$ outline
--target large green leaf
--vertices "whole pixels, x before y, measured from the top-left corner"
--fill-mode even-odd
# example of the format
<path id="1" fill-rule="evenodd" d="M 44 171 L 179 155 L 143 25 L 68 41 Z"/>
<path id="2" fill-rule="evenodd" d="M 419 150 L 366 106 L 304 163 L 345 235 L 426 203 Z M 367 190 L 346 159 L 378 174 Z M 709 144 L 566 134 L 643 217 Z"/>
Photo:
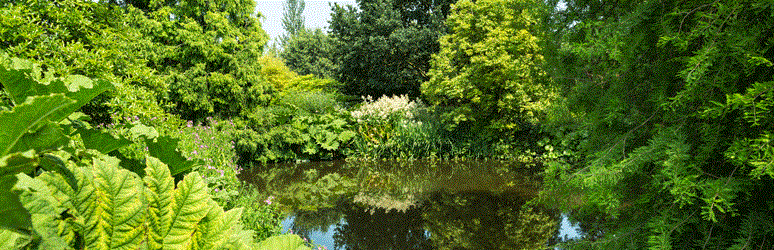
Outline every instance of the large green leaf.
<path id="1" fill-rule="evenodd" d="M 86 104 L 100 94 L 106 91 L 114 88 L 114 85 L 109 81 L 98 79 L 91 79 L 87 77 L 77 75 L 69 76 L 63 80 L 59 79 L 50 84 L 59 84 L 55 82 L 63 81 L 63 85 L 67 86 L 70 92 L 63 92 L 69 98 L 76 101 L 74 104 L 70 105 L 54 114 L 51 118 L 52 121 L 57 122 L 65 118 Z"/>
<path id="2" fill-rule="evenodd" d="M 17 242 L 22 235 L 12 231 L 3 229 L 0 229 L 0 249 L 18 249 Z"/>
<path id="3" fill-rule="evenodd" d="M 14 175 L 7 175 L 3 176 L 0 176 L 0 205 L 0 219 L 0 229 L 4 228 L 18 232 L 22 232 L 30 230 L 32 227 L 30 214 L 20 202 L 18 194 L 12 191 L 12 187 L 16 184 L 18 178 Z"/>
<path id="4" fill-rule="evenodd" d="M 18 143 L 19 139 L 30 130 L 38 127 L 57 112 L 71 105 L 74 101 L 61 94 L 55 94 L 47 96 L 40 96 L 31 98 L 25 103 L 15 106 L 12 112 L 0 111 L 0 125 L 3 129 L 0 132 L 0 156 L 10 153 L 12 148 Z"/>
<path id="5" fill-rule="evenodd" d="M 174 181 L 170 174 L 168 167 L 158 159 L 149 156 L 146 160 L 145 176 L 143 178 L 148 195 L 146 196 L 148 203 L 147 209 L 148 211 L 148 219 L 151 223 L 150 228 L 150 232 L 148 244 L 150 249 L 162 249 L 164 233 L 169 231 L 172 221 L 172 209 L 174 202 L 173 196 L 174 192 Z"/>
<path id="6" fill-rule="evenodd" d="M 107 132 L 103 132 L 93 129 L 86 129 L 82 128 L 77 130 L 77 133 L 80 134 L 86 148 L 90 149 L 94 149 L 102 153 L 106 154 L 113 151 L 117 149 L 131 144 L 131 141 L 125 138 L 121 137 L 116 137 Z"/>
<path id="7" fill-rule="evenodd" d="M 86 223 L 87 231 L 85 238 L 88 249 L 133 249 L 138 247 L 144 239 L 146 210 L 144 204 L 142 183 L 137 175 L 119 167 L 117 159 L 110 157 L 94 158 L 93 179 L 94 189 L 90 211 L 91 215 Z"/>
<path id="8" fill-rule="evenodd" d="M 196 243 L 192 236 L 196 230 L 199 223 L 207 214 L 210 208 L 208 201 L 210 198 L 205 184 L 197 172 L 193 172 L 185 176 L 183 180 L 178 183 L 178 187 L 174 193 L 174 201 L 173 210 L 174 214 L 172 217 L 169 231 L 164 236 L 163 244 L 165 249 L 188 249 Z"/>
<path id="9" fill-rule="evenodd" d="M 0 158 L 0 204 L 4 204 L 0 208 L 0 223 L 0 227 L 19 232 L 29 230 L 32 226 L 29 213 L 22 205 L 19 200 L 18 194 L 11 190 L 17 181 L 16 174 L 22 172 L 30 174 L 39 163 L 39 159 L 33 149 L 25 152 L 15 153 Z"/>
<path id="10" fill-rule="evenodd" d="M 5 90 L 9 95 L 10 99 L 17 105 L 23 103 L 30 96 L 44 95 L 40 92 L 47 92 L 45 95 L 52 93 L 47 88 L 57 88 L 53 86 L 42 85 L 33 80 L 31 76 L 35 74 L 40 74 L 40 69 L 30 61 L 17 58 L 1 58 L 3 59 L 0 63 L 0 81 L 1 79 Z M 62 84 L 59 90 L 67 91 Z"/>
<path id="11" fill-rule="evenodd" d="M 17 175 L 18 181 L 15 186 L 15 188 L 22 191 L 19 197 L 24 206 L 31 215 L 32 226 L 36 233 L 42 238 L 40 248 L 56 250 L 61 249 L 67 249 L 68 243 L 62 235 L 67 233 L 61 231 L 64 221 L 60 220 L 60 216 L 66 209 L 64 202 L 68 202 L 68 196 L 64 195 L 56 195 L 57 193 L 50 189 L 46 182 L 41 178 L 32 178 L 23 173 Z M 48 175 L 49 182 L 59 176 Z M 64 193 L 73 193 L 65 191 Z"/>
<path id="12" fill-rule="evenodd" d="M 297 235 L 293 234 L 288 234 L 284 235 L 279 235 L 270 237 L 262 241 L 258 245 L 258 250 L 310 250 L 312 249 L 305 245 L 303 240 Z"/>
<path id="13" fill-rule="evenodd" d="M 40 75 L 40 70 L 38 66 L 28 61 L 16 58 L 12 58 L 0 63 L 0 79 L 6 91 L 9 95 L 12 101 L 17 105 L 25 102 L 27 98 L 37 96 L 45 96 L 53 94 L 64 94 L 69 98 L 77 102 L 61 110 L 57 110 L 55 114 L 50 117 L 51 121 L 56 122 L 60 121 L 76 110 L 83 106 L 98 95 L 110 89 L 115 88 L 113 84 L 105 80 L 93 79 L 79 75 L 73 75 L 62 78 L 54 79 L 49 82 L 40 83 L 32 77 L 36 75 Z"/>
<path id="14" fill-rule="evenodd" d="M 59 125 L 49 121 L 42 121 L 40 127 L 33 133 L 24 134 L 18 141 L 10 151 L 11 152 L 21 152 L 33 149 L 39 152 L 43 152 L 51 150 L 55 150 L 65 145 L 70 141 L 69 137 L 65 135 Z"/>
<path id="15" fill-rule="evenodd" d="M 179 140 L 173 138 L 169 136 L 162 136 L 157 138 L 155 142 L 151 140 L 146 141 L 150 155 L 159 159 L 169 166 L 170 172 L 173 176 L 188 170 L 192 168 L 195 162 L 188 160 L 182 156 L 180 152 L 176 151 Z"/>
<path id="16" fill-rule="evenodd" d="M 47 154 L 40 158 L 39 166 L 43 169 L 47 171 L 55 172 L 61 174 L 65 179 L 67 183 L 73 190 L 77 190 L 77 180 L 75 176 L 70 169 L 65 166 L 65 162 L 57 156 L 51 154 Z"/>

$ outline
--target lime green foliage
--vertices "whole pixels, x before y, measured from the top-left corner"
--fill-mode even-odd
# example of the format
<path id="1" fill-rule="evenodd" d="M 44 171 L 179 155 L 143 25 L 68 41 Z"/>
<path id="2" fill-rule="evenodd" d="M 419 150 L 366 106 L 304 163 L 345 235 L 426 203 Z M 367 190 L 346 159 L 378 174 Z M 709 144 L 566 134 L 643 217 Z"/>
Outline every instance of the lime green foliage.
<path id="1" fill-rule="evenodd" d="M 287 97 L 308 92 L 316 92 L 325 91 L 333 94 L 338 86 L 336 81 L 319 77 L 312 75 L 298 75 L 295 71 L 291 71 L 281 59 L 266 55 L 259 59 L 261 66 L 261 74 L 273 87 L 275 91 L 272 101 L 274 103 Z"/>
<path id="2" fill-rule="evenodd" d="M 541 84 L 545 74 L 540 67 L 544 60 L 539 43 L 537 22 L 539 14 L 536 2 L 528 0 L 487 0 L 483 1 L 461 1 L 456 3 L 446 22 L 451 32 L 440 39 L 441 49 L 431 62 L 430 79 L 422 85 L 422 93 L 427 96 L 430 104 L 454 107 L 451 111 L 445 115 L 445 120 L 454 124 L 465 122 L 474 122 L 476 127 L 503 130 L 526 129 L 534 125 L 549 102 L 550 89 Z"/>
<path id="3" fill-rule="evenodd" d="M 94 158 L 91 165 L 72 168 L 78 182 L 77 188 L 69 187 L 61 175 L 49 172 L 33 178 L 21 173 L 15 188 L 20 191 L 21 201 L 32 215 L 33 229 L 40 237 L 39 249 L 134 249 L 138 248 L 157 249 L 252 249 L 251 233 L 242 229 L 239 220 L 241 208 L 224 212 L 208 195 L 206 186 L 197 173 L 189 174 L 175 186 L 167 166 L 155 158 L 147 158 L 144 178 L 118 166 L 118 160 L 110 157 Z"/>
<path id="4" fill-rule="evenodd" d="M 257 249 L 262 250 L 273 250 L 277 249 L 288 250 L 311 250 L 311 248 L 305 245 L 303 240 L 297 235 L 291 234 L 285 235 L 279 235 L 271 237 L 259 243 Z"/>

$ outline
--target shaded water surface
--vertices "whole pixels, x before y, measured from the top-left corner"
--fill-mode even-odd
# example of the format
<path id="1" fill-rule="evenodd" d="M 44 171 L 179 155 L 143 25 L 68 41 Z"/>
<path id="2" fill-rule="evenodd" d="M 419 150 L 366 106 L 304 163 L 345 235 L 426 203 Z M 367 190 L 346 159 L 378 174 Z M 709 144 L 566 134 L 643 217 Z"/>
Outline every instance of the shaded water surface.
<path id="1" fill-rule="evenodd" d="M 573 237 L 575 229 L 556 211 L 526 203 L 536 196 L 540 186 L 539 178 L 530 169 L 522 169 L 516 164 L 499 161 L 398 161 L 371 160 L 367 161 L 338 161 L 276 164 L 244 173 L 241 178 L 275 195 L 276 199 L 288 212 L 283 222 L 283 230 L 290 230 L 330 249 L 544 249 L 564 237 Z"/>

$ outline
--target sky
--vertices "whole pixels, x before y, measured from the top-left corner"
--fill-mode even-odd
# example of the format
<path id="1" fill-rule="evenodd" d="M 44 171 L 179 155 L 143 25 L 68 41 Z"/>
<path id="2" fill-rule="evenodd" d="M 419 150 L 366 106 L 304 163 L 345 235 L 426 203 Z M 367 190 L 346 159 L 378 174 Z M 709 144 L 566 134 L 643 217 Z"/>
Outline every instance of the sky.
<path id="1" fill-rule="evenodd" d="M 320 28 L 327 33 L 328 21 L 330 20 L 331 8 L 329 4 L 336 2 L 340 5 L 356 5 L 355 0 L 315 0 L 317 1 L 306 0 L 304 12 L 305 26 L 311 29 Z M 261 13 L 263 17 L 261 19 L 262 28 L 267 32 L 272 42 L 276 41 L 278 37 L 284 33 L 281 23 L 281 19 L 283 14 L 283 6 L 284 0 L 256 0 L 256 11 Z"/>

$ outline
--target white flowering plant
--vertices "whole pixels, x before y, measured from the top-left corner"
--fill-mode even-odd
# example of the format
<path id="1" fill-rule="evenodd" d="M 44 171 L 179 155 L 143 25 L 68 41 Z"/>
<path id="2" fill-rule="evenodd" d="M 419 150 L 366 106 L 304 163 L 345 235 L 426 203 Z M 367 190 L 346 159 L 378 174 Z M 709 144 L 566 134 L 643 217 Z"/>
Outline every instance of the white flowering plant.
<path id="1" fill-rule="evenodd" d="M 416 120 L 420 112 L 427 107 L 419 100 L 413 101 L 406 95 L 401 95 L 397 96 L 383 96 L 376 100 L 369 96 L 363 97 L 363 102 L 358 108 L 351 112 L 351 116 L 357 122 L 357 130 L 360 138 L 370 145 L 377 146 L 386 142 L 394 135 L 396 126 L 412 121 Z"/>

